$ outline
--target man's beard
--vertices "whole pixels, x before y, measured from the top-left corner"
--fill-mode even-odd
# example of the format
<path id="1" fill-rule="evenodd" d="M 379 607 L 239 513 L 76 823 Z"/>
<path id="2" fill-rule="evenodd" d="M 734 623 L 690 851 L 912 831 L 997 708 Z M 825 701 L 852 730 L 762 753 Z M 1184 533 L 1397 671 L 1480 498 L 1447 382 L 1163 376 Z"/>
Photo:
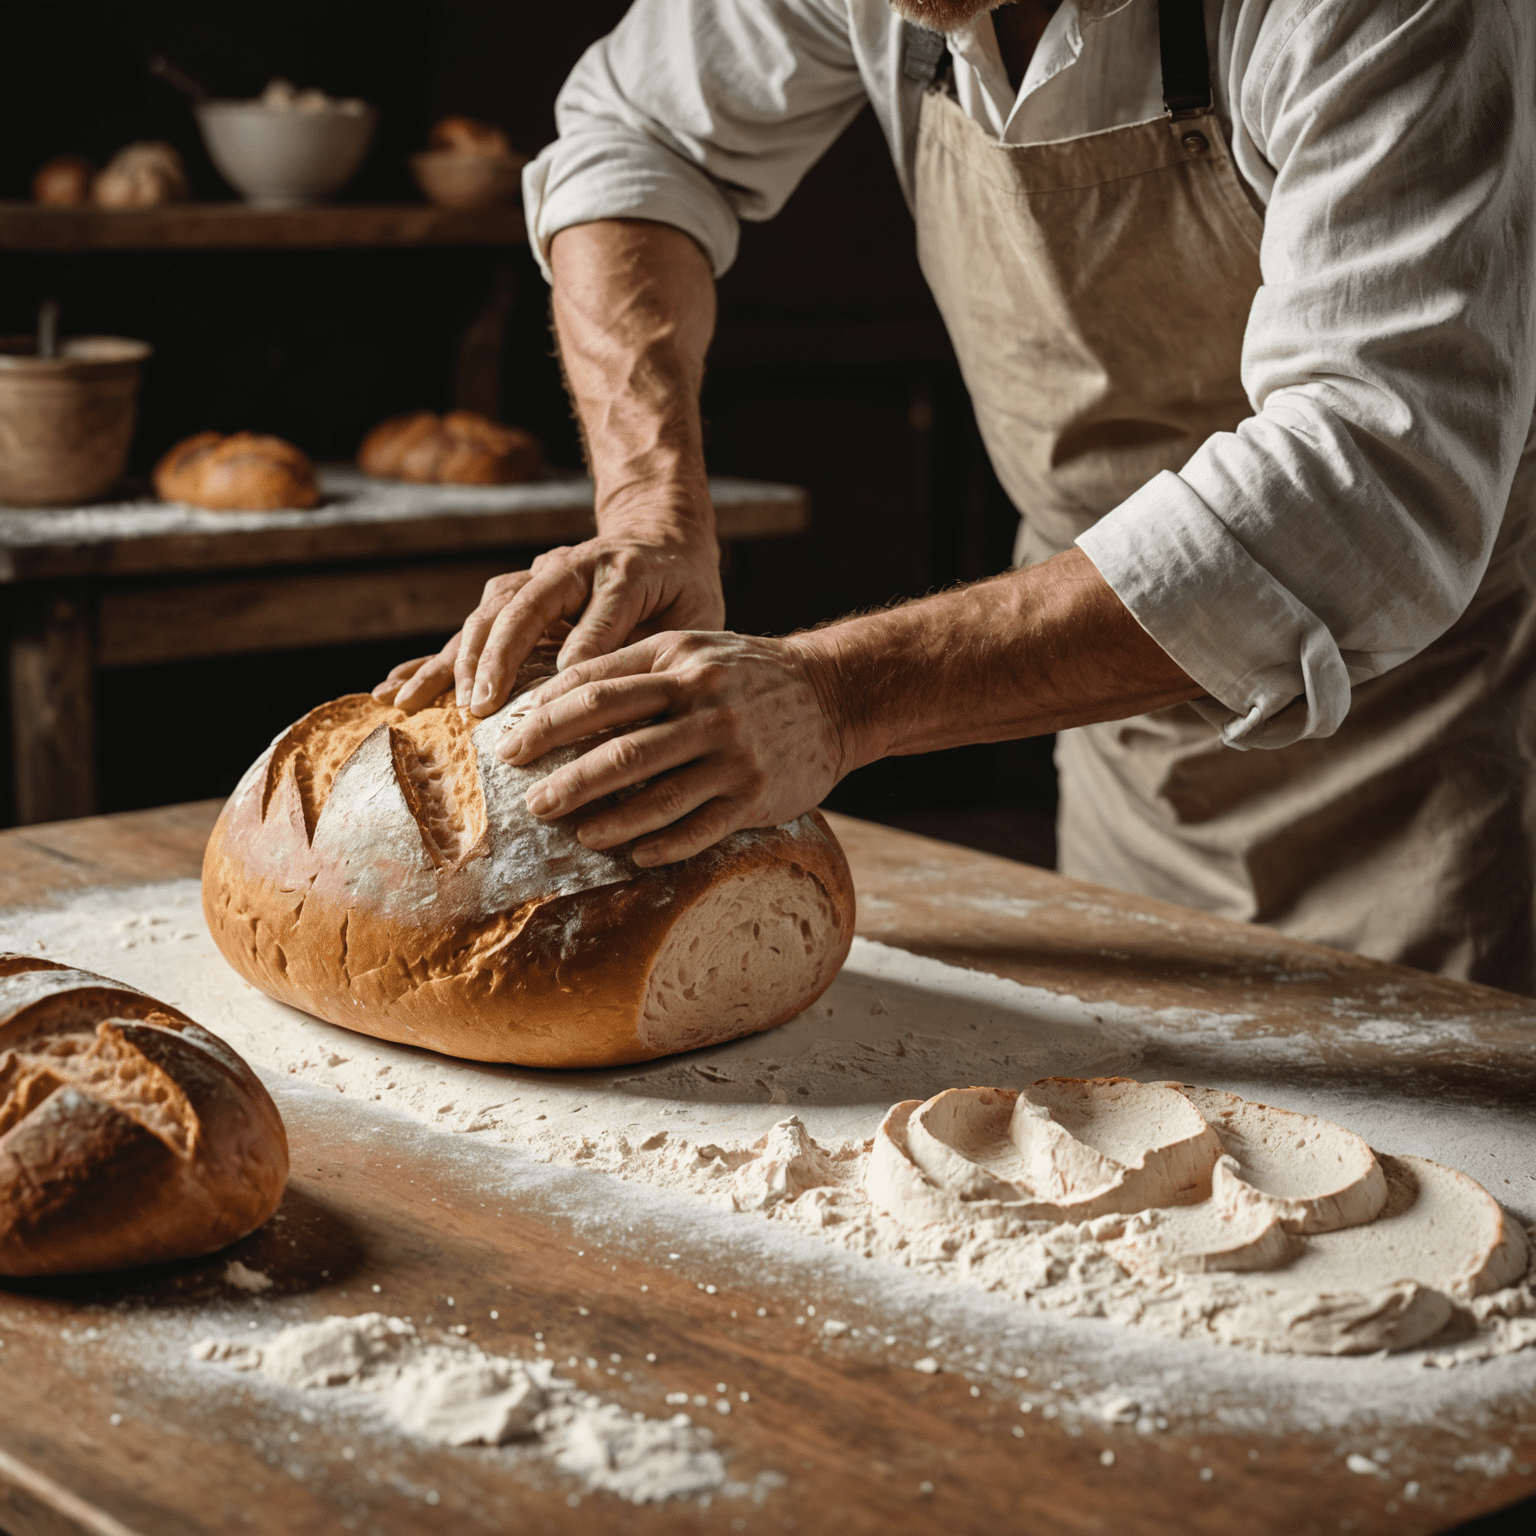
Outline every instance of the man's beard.
<path id="1" fill-rule="evenodd" d="M 1010 0 L 888 0 L 891 9 L 904 19 L 928 30 L 945 33 L 954 31 Z"/>

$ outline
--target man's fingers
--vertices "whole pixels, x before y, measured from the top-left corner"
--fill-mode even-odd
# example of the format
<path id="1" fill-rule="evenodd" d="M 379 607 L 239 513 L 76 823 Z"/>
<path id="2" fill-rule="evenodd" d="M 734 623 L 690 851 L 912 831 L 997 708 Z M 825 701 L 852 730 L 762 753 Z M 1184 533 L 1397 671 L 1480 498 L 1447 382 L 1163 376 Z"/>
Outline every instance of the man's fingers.
<path id="1" fill-rule="evenodd" d="M 372 697 L 379 702 L 390 703 L 396 694 L 411 678 L 420 669 L 435 659 L 435 656 L 421 656 L 404 661 L 391 668 L 385 678 L 371 690 Z"/>
<path id="2" fill-rule="evenodd" d="M 452 686 L 452 662 L 440 654 L 419 670 L 396 693 L 392 703 L 406 713 L 412 713 L 427 706 Z"/>
<path id="3" fill-rule="evenodd" d="M 593 801 L 700 758 L 709 747 L 702 726 L 694 719 L 645 727 L 602 743 L 553 773 L 530 790 L 526 801 L 531 812 L 544 820 L 566 815 Z M 676 813 L 681 814 L 690 807 L 683 806 Z"/>
<path id="4" fill-rule="evenodd" d="M 589 683 L 621 677 L 647 674 L 657 669 L 658 650 L 652 640 L 646 640 L 568 666 L 530 691 L 527 702 L 530 709 L 539 708 Z"/>
<path id="5" fill-rule="evenodd" d="M 586 579 L 577 571 L 568 567 L 560 570 L 536 573 L 497 614 L 479 655 L 469 707 L 481 717 L 494 713 L 506 701 L 519 668 L 552 623 L 578 614 L 587 599 Z"/>
<path id="6" fill-rule="evenodd" d="M 487 638 L 500 614 L 531 579 L 531 571 L 511 573 L 487 583 L 480 603 L 465 620 L 454 669 L 455 703 L 461 708 L 467 708 L 471 701 L 478 665 Z"/>
<path id="7" fill-rule="evenodd" d="M 727 796 L 719 796 L 704 803 L 683 820 L 636 844 L 630 853 L 634 862 L 641 867 L 651 867 L 680 861 L 703 851 L 746 824 L 737 802 Z"/>
<path id="8" fill-rule="evenodd" d="M 393 704 L 408 714 L 429 704 L 451 685 L 453 664 L 461 638 L 456 634 L 437 655 L 406 663 L 394 670 L 373 696 L 381 702 Z M 396 675 L 404 672 L 410 668 L 409 676 L 403 676 L 395 686 Z"/>
<path id="9" fill-rule="evenodd" d="M 529 763 L 558 747 L 611 728 L 634 725 L 665 713 L 673 700 L 674 689 L 660 678 L 648 673 L 641 676 L 591 682 L 533 710 L 505 733 L 496 750 L 503 761 Z"/>
<path id="10" fill-rule="evenodd" d="M 677 824 L 702 805 L 722 794 L 723 768 L 718 758 L 707 758 L 667 773 L 649 784 L 643 790 L 617 804 L 607 806 L 582 820 L 577 827 L 578 841 L 593 849 L 608 849 Z"/>
<path id="11" fill-rule="evenodd" d="M 572 632 L 561 647 L 558 660 L 561 668 L 618 650 L 627 643 L 633 631 L 651 608 L 651 596 L 642 581 L 626 579 L 617 568 L 599 569 L 595 576 L 591 597 Z"/>

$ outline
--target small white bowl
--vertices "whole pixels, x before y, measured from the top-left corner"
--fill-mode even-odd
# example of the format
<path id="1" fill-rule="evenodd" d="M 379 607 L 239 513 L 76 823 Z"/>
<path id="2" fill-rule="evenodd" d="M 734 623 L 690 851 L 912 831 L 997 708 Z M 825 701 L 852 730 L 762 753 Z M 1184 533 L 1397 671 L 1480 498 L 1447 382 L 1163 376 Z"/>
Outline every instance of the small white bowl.
<path id="1" fill-rule="evenodd" d="M 339 192 L 357 172 L 367 152 L 378 119 L 374 107 L 336 107 L 298 112 L 277 111 L 253 101 L 210 101 L 197 106 L 196 113 L 209 155 L 219 172 L 253 207 L 294 208 L 322 202 Z"/>

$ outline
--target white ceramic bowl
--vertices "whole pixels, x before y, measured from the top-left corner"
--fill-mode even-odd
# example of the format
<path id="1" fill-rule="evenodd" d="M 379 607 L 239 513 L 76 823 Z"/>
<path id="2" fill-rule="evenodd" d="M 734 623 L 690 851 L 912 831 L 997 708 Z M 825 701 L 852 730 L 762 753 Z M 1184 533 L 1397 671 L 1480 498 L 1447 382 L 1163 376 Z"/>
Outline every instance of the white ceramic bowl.
<path id="1" fill-rule="evenodd" d="M 248 101 L 210 101 L 195 108 L 208 153 L 223 177 L 254 207 L 291 208 L 322 202 L 339 192 L 358 170 L 367 152 L 378 117 L 372 106 L 359 111 L 332 107 L 314 111 L 282 112 Z"/>

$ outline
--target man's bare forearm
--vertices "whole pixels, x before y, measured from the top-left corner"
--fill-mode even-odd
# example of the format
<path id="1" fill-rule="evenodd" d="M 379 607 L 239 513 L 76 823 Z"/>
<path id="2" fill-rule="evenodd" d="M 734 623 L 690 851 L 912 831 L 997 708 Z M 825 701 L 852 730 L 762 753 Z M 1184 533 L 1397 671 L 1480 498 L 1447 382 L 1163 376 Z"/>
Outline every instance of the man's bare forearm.
<path id="1" fill-rule="evenodd" d="M 1081 551 L 1071 550 L 1036 568 L 781 640 L 725 633 L 660 633 L 620 651 L 579 663 L 533 691 L 527 714 L 496 748 L 503 760 L 530 763 L 556 747 L 614 732 L 530 791 L 529 808 L 540 817 L 564 816 L 631 789 L 629 797 L 592 808 L 577 832 L 587 847 L 612 848 L 628 842 L 637 865 L 685 859 L 739 828 L 777 825 L 817 805 L 843 775 L 880 757 L 1023 736 L 1124 716 L 1198 697 L 1202 691 L 1139 625 Z"/>
<path id="2" fill-rule="evenodd" d="M 718 628 L 725 621 L 714 516 L 703 462 L 699 393 L 716 310 L 712 272 L 697 244 L 674 227 L 646 221 L 612 220 L 566 228 L 550 242 L 554 318 L 566 375 L 584 434 L 596 491 L 597 537 L 540 554 L 529 567 L 494 577 L 456 635 L 436 655 L 403 661 L 375 690 L 375 696 L 408 712 L 428 706 L 451 682 L 458 705 L 485 716 L 505 703 L 524 658 L 558 620 L 573 624 L 560 649 L 562 665 L 611 652 L 645 632 Z"/>
<path id="3" fill-rule="evenodd" d="M 1129 715 L 1192 699 L 1203 692 L 1136 621 L 1081 551 L 1073 549 L 1044 564 L 882 612 L 847 620 L 792 638 L 809 662 L 813 683 L 842 740 L 842 774 L 888 755 L 905 755 L 972 743 L 1020 738 Z"/>
<path id="4" fill-rule="evenodd" d="M 693 239 L 670 225 L 638 220 L 606 220 L 562 229 L 550 244 L 554 318 L 567 380 L 578 412 L 595 481 L 599 532 L 627 531 L 713 542 L 714 524 L 704 467 L 699 401 L 705 358 L 715 322 L 715 289 L 710 265 Z"/>

